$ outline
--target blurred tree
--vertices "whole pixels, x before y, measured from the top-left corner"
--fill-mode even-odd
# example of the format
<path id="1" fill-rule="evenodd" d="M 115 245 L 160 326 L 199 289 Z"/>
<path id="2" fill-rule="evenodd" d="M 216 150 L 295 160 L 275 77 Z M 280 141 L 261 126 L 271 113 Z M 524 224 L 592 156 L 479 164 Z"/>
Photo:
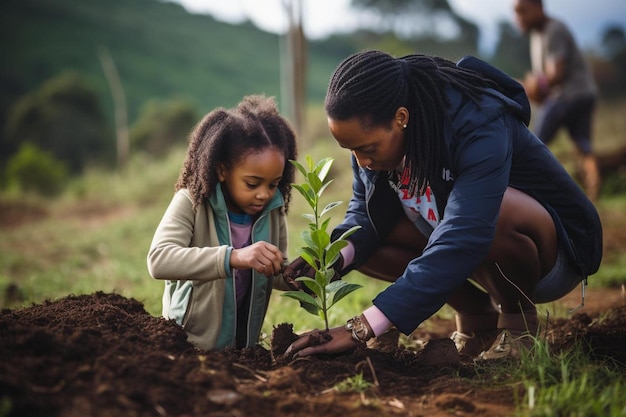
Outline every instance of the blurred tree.
<path id="1" fill-rule="evenodd" d="M 613 58 L 621 54 L 623 54 L 626 49 L 626 34 L 621 26 L 611 25 L 606 28 L 602 37 L 602 46 L 606 54 L 609 58 Z"/>
<path id="2" fill-rule="evenodd" d="M 112 148 L 104 116 L 95 92 L 77 73 L 65 72 L 45 82 L 40 89 L 27 94 L 18 100 L 9 113 L 6 129 L 6 137 L 16 148 L 25 143 L 35 144 L 39 149 L 48 152 L 67 166 L 71 173 L 79 173 L 88 161 L 109 161 Z"/>
<path id="3" fill-rule="evenodd" d="M 0 166 L 6 166 L 6 162 L 10 156 L 16 152 L 19 146 L 8 139 L 6 129 L 7 120 L 12 107 L 16 101 L 26 93 L 27 88 L 22 84 L 13 76 L 0 71 Z"/>
<path id="4" fill-rule="evenodd" d="M 179 99 L 164 102 L 155 100 L 147 102 L 142 108 L 138 119 L 130 129 L 130 142 L 132 151 L 143 151 L 153 156 L 163 156 L 174 144 L 184 144 L 190 132 L 197 120 L 196 108 L 188 101 Z"/>
<path id="5" fill-rule="evenodd" d="M 125 94 L 120 77 L 115 64 L 107 48 L 101 47 L 99 51 L 99 55 L 100 61 L 112 94 L 114 107 L 114 116 L 116 128 L 116 151 L 118 168 L 122 169 L 126 167 L 129 155 L 129 136 L 127 118 L 127 107 Z"/>
<path id="6" fill-rule="evenodd" d="M 51 153 L 40 150 L 37 146 L 29 143 L 23 143 L 17 153 L 10 158 L 7 165 L 5 177 L 9 188 L 15 187 L 23 191 L 33 191 L 45 196 L 52 196 L 61 191 L 67 178 L 67 169 L 65 165 L 57 160 Z"/>
<path id="7" fill-rule="evenodd" d="M 288 25 L 287 31 L 285 35 L 286 41 L 283 48 L 284 56 L 281 63 L 281 70 L 284 72 L 281 78 L 281 89 L 288 108 L 288 113 L 293 125 L 297 138 L 302 139 L 303 126 L 305 122 L 304 117 L 304 113 L 306 90 L 308 50 L 303 25 L 303 11 L 302 0 L 283 0 L 282 2 L 285 13 L 287 17 Z"/>
<path id="8" fill-rule="evenodd" d="M 491 60 L 494 65 L 510 75 L 514 77 L 521 78 L 530 66 L 529 39 L 518 30 L 509 22 L 501 21 L 498 26 L 499 30 L 499 38 Z"/>
<path id="9" fill-rule="evenodd" d="M 615 25 L 610 25 L 605 31 L 602 37 L 602 46 L 607 56 L 614 68 L 614 77 L 610 90 L 613 95 L 625 93 L 626 87 L 626 34 L 623 27 Z"/>
<path id="10" fill-rule="evenodd" d="M 458 15 L 451 7 L 448 0 L 351 0 L 351 5 L 358 9 L 373 11 L 372 19 L 378 19 L 377 25 L 380 31 L 393 31 L 401 37 L 416 40 L 426 40 L 438 44 L 434 49 L 440 50 L 439 55 L 445 55 L 450 58 L 457 57 L 468 54 L 476 54 L 478 49 L 479 28 L 476 24 Z M 424 45 L 421 45 L 419 53 L 429 53 L 429 51 L 423 51 Z"/>

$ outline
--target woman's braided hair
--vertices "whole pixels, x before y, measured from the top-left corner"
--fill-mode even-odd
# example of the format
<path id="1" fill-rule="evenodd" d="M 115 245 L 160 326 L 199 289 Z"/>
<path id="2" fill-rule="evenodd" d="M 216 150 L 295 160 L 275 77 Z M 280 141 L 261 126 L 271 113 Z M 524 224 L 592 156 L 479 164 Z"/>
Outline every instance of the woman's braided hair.
<path id="1" fill-rule="evenodd" d="M 187 187 L 192 197 L 194 210 L 212 195 L 219 180 L 217 168 L 220 162 L 229 170 L 250 153 L 258 153 L 273 147 L 283 153 L 285 158 L 285 166 L 278 187 L 283 196 L 285 213 L 288 209 L 291 193 L 291 185 L 295 178 L 295 167 L 287 161 L 297 159 L 297 148 L 295 135 L 288 123 L 279 113 L 273 98 L 267 98 L 261 95 L 251 95 L 243 98 L 236 108 L 231 109 L 217 108 L 206 115 L 195 127 L 190 135 L 187 153 L 175 187 L 176 191 Z"/>
<path id="2" fill-rule="evenodd" d="M 443 131 L 444 123 L 449 122 L 447 111 L 449 104 L 445 90 L 451 87 L 472 101 L 478 101 L 485 87 L 498 87 L 473 70 L 461 68 L 451 61 L 437 57 L 413 54 L 398 58 L 380 51 L 365 51 L 350 56 L 341 63 L 331 77 L 325 101 L 325 109 L 328 117 L 342 122 L 357 117 L 364 128 L 383 126 L 389 127 L 399 107 L 406 107 L 409 113 L 409 120 L 406 131 L 405 168 L 403 175 L 409 175 L 409 193 L 415 195 L 418 191 L 421 195 L 430 181 L 441 174 L 442 167 Z"/>

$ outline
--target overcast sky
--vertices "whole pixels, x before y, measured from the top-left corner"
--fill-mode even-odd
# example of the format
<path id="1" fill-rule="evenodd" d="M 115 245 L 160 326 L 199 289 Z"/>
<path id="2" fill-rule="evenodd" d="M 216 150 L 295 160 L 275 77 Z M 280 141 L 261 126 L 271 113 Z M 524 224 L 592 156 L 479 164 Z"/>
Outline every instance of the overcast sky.
<path id="1" fill-rule="evenodd" d="M 543 0 L 548 13 L 565 21 L 572 30 L 579 43 L 584 47 L 598 46 L 605 28 L 609 23 L 618 24 L 626 30 L 626 0 Z M 172 0 L 180 3 L 189 11 L 195 13 L 212 14 L 216 19 L 238 24 L 247 18 L 264 30 L 281 34 L 286 26 L 286 21 L 280 0 Z M 322 38 L 333 32 L 352 31 L 359 23 L 356 14 L 350 11 L 349 6 L 350 0 L 303 0 L 304 8 L 304 25 L 307 36 L 316 39 Z M 459 14 L 479 25 L 481 32 L 481 51 L 490 53 L 497 39 L 497 23 L 503 20 L 513 22 L 512 0 L 449 0 L 451 7 Z"/>

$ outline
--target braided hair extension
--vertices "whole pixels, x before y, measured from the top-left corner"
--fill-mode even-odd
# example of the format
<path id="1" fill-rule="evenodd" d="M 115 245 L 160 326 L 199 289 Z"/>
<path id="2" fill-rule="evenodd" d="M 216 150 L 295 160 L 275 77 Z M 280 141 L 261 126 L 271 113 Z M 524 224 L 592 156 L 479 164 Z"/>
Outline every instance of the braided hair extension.
<path id="1" fill-rule="evenodd" d="M 231 109 L 217 108 L 206 115 L 195 127 L 190 135 L 187 153 L 175 187 L 176 191 L 187 187 L 192 197 L 194 210 L 208 199 L 214 191 L 219 180 L 217 168 L 220 162 L 229 170 L 251 153 L 258 153 L 268 148 L 279 149 L 285 155 L 285 166 L 278 187 L 283 196 L 285 212 L 287 212 L 291 195 L 291 185 L 295 179 L 295 167 L 287 161 L 297 159 L 297 146 L 294 132 L 287 122 L 279 113 L 273 98 L 267 98 L 261 95 L 251 95 L 243 98 L 236 108 Z"/>
<path id="2" fill-rule="evenodd" d="M 442 58 L 417 54 L 397 58 L 380 51 L 366 51 L 351 55 L 340 64 L 331 77 L 325 101 L 325 109 L 328 117 L 342 122 L 357 116 L 364 128 L 376 126 L 389 126 L 399 107 L 406 107 L 409 113 L 409 120 L 406 131 L 405 160 L 404 172 L 400 178 L 409 176 L 409 190 L 410 195 L 422 194 L 429 182 L 442 173 L 443 124 L 449 122 L 447 112 L 448 102 L 446 89 L 450 87 L 457 90 L 468 99 L 477 102 L 486 87 L 498 88 L 495 84 L 474 71 L 458 67 L 455 63 Z"/>

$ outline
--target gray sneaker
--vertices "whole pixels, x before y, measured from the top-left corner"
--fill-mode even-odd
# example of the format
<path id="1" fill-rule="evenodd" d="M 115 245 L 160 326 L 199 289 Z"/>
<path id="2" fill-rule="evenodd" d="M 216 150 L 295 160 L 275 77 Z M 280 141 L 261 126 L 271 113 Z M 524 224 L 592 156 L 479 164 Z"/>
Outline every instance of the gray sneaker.
<path id="1" fill-rule="evenodd" d="M 370 339 L 367 343 L 367 347 L 373 349 L 388 353 L 394 352 L 398 349 L 400 333 L 398 329 L 394 327 L 392 327 L 385 333 L 377 337 Z"/>
<path id="2" fill-rule="evenodd" d="M 450 339 L 454 342 L 459 354 L 469 356 L 473 358 L 475 357 L 493 344 L 499 332 L 495 329 L 494 330 L 466 333 L 458 331 L 454 331 L 450 337 Z"/>
<path id="3" fill-rule="evenodd" d="M 503 330 L 489 349 L 479 354 L 478 358 L 483 360 L 509 358 L 519 358 L 521 350 L 531 350 L 534 342 L 532 335 L 527 332 L 521 333 L 520 335 L 516 336 L 507 330 Z"/>

